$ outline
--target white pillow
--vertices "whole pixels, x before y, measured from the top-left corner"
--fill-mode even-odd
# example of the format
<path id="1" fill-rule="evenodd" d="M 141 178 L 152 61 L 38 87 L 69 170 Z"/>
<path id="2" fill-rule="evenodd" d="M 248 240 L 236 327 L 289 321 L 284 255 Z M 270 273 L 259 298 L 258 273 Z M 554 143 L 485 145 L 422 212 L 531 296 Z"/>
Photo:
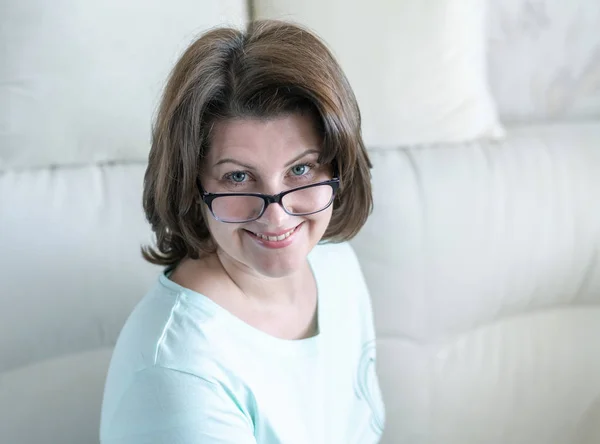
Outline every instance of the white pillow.
<path id="1" fill-rule="evenodd" d="M 2 61 L 0 65 L 0 169 L 57 164 L 87 163 L 91 161 L 146 159 L 149 148 L 151 120 L 164 82 L 177 57 L 201 31 L 222 23 L 241 25 L 246 21 L 246 2 L 241 0 L 127 0 L 80 1 L 76 0 L 21 0 L 3 3 L 0 13 L 0 28 L 2 32 Z"/>
<path id="2" fill-rule="evenodd" d="M 490 2 L 489 46 L 490 86 L 498 102 L 499 113 L 504 120 L 521 121 L 566 118 L 600 118 L 600 0 L 538 0 L 534 2 L 526 0 L 502 0 Z"/>
<path id="3" fill-rule="evenodd" d="M 486 0 L 406 0 L 398 1 L 376 0 L 349 2 L 345 0 L 276 0 L 256 0 L 255 15 L 259 18 L 277 18 L 297 21 L 316 31 L 330 46 L 344 69 L 357 96 L 363 117 L 363 134 L 368 146 L 391 147 L 407 144 L 466 141 L 481 138 L 499 138 L 503 132 L 496 115 L 495 106 L 487 86 L 485 51 Z"/>

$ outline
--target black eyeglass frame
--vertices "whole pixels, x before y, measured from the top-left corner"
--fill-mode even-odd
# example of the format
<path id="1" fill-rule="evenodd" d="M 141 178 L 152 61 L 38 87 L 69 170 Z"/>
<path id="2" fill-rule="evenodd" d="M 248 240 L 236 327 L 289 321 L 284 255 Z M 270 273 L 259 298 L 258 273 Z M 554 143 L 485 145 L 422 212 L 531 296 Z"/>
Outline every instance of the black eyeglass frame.
<path id="1" fill-rule="evenodd" d="M 200 179 L 196 180 L 201 195 L 202 201 L 206 204 L 214 218 L 218 221 L 225 223 L 247 223 L 259 219 L 264 213 L 269 205 L 275 203 L 279 204 L 286 213 L 292 216 L 305 216 L 318 213 L 325 210 L 332 205 L 340 185 L 340 180 L 337 176 L 331 179 L 324 181 L 287 190 L 275 195 L 271 195 L 259 193 L 208 193 L 202 186 Z M 240 221 L 228 221 L 218 218 L 214 213 L 212 207 L 212 202 L 219 197 L 226 197 L 228 196 L 239 197 L 248 196 L 261 198 L 263 201 L 263 207 L 259 215 L 251 219 Z M 330 202 L 323 208 L 314 212 L 304 213 L 292 213 L 288 212 L 282 203 L 282 199 L 288 194 L 297 191 L 323 185 L 329 185 L 332 189 L 332 196 Z"/>

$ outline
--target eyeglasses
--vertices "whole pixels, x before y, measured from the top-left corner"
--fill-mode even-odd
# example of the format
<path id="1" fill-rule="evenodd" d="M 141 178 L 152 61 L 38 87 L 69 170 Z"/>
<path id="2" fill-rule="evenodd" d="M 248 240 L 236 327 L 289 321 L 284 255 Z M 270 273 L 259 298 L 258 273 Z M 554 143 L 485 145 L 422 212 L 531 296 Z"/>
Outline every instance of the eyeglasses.
<path id="1" fill-rule="evenodd" d="M 242 223 L 257 220 L 263 215 L 269 205 L 275 203 L 279 204 L 287 214 L 294 216 L 304 216 L 317 213 L 326 209 L 332 204 L 340 183 L 339 178 L 333 179 L 284 191 L 276 195 L 270 195 L 258 193 L 207 193 L 198 180 L 198 185 L 203 200 L 216 220 L 227 223 Z"/>

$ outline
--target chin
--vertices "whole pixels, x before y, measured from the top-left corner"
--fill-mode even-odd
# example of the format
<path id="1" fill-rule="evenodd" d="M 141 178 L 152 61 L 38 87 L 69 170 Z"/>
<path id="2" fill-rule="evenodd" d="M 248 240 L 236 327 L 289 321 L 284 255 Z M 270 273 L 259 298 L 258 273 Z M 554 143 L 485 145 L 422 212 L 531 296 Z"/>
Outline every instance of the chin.
<path id="1" fill-rule="evenodd" d="M 298 242 L 280 250 L 271 250 L 255 245 L 250 245 L 245 249 L 244 253 L 246 265 L 253 269 L 257 273 L 269 278 L 279 278 L 291 275 L 300 270 L 305 265 L 307 256 L 312 248 L 312 244 L 303 238 L 303 242 Z"/>

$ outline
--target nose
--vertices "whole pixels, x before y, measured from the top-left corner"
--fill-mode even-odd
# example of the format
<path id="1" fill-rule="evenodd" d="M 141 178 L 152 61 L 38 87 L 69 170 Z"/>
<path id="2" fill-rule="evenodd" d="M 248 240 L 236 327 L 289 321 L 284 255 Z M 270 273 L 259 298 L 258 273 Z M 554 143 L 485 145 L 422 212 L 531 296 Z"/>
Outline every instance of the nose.
<path id="1" fill-rule="evenodd" d="M 284 225 L 287 218 L 292 217 L 286 213 L 281 205 L 277 203 L 270 203 L 267 207 L 258 222 L 262 221 L 265 225 L 269 226 L 280 227 Z"/>

